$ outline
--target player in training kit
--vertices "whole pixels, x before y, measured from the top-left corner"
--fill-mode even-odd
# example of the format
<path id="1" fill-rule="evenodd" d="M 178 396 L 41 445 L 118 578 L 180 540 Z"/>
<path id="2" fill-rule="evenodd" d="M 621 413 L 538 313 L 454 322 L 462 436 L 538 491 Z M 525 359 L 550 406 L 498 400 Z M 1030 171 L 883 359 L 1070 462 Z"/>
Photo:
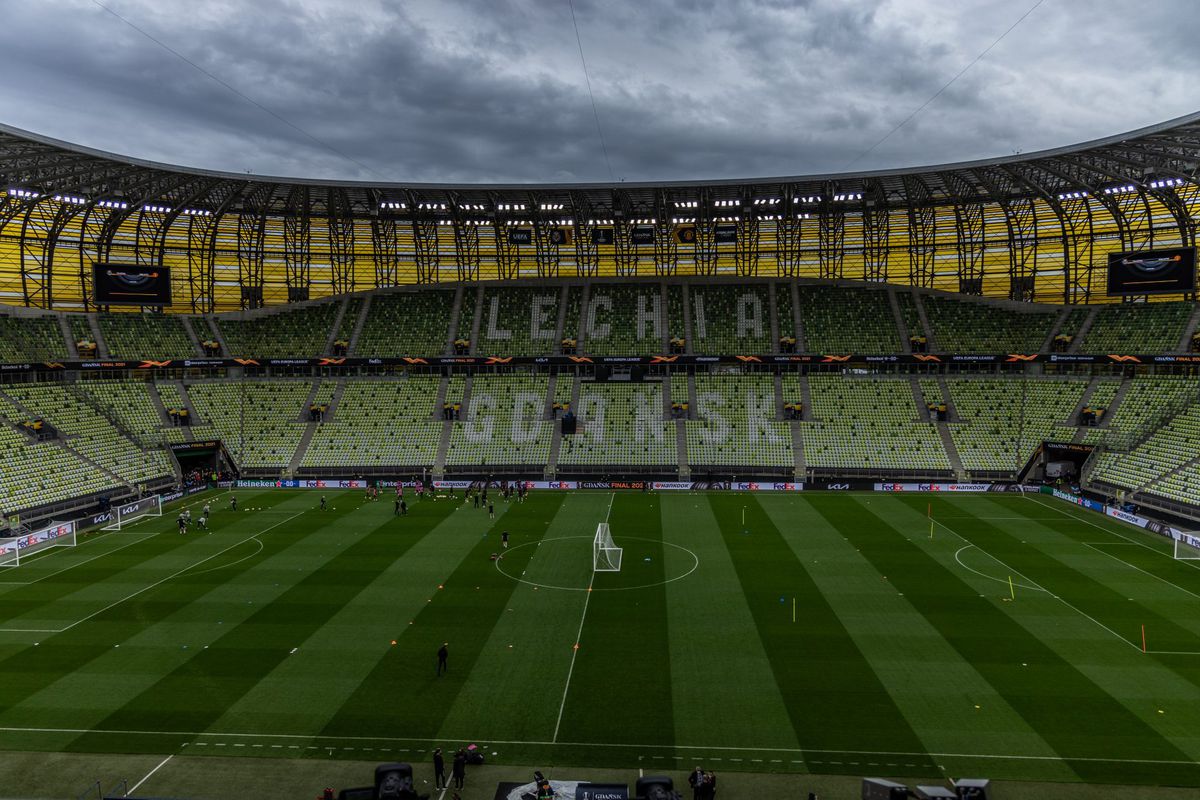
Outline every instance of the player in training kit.
<path id="1" fill-rule="evenodd" d="M 505 550 L 508 548 L 509 536 L 509 532 L 506 530 L 502 532 L 502 546 Z"/>
<path id="2" fill-rule="evenodd" d="M 207 530 L 207 518 L 208 520 L 207 514 L 202 513 L 198 520 L 198 527 L 202 529 Z"/>
<path id="3" fill-rule="evenodd" d="M 230 508 L 233 512 L 237 510 L 237 500 L 236 495 L 231 495 L 230 500 Z"/>
<path id="4" fill-rule="evenodd" d="M 186 534 L 187 521 L 183 513 L 181 512 L 178 517 L 178 525 L 180 535 Z"/>
<path id="5" fill-rule="evenodd" d="M 323 511 L 327 509 L 327 502 L 326 498 L 323 494 L 320 499 L 320 509 Z"/>

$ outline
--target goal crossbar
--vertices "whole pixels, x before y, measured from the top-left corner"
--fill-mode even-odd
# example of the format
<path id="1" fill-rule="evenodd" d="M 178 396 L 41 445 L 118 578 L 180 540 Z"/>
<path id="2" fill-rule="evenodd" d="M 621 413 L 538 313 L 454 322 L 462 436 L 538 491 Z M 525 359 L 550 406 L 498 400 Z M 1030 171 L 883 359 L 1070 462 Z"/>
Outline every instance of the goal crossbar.
<path id="1" fill-rule="evenodd" d="M 37 531 L 6 539 L 0 540 L 0 567 L 11 567 L 18 566 L 35 553 L 54 547 L 75 547 L 77 542 L 75 521 L 54 523 L 47 527 Z"/>
<path id="2" fill-rule="evenodd" d="M 120 531 L 127 527 L 137 520 L 148 517 L 162 517 L 161 495 L 152 495 L 118 506 L 113 509 L 112 523 L 102 528 L 106 531 Z"/>
<path id="3" fill-rule="evenodd" d="M 1173 557 L 1178 560 L 1200 560 L 1200 532 L 1192 533 L 1178 531 L 1173 534 L 1174 544 Z"/>
<path id="4" fill-rule="evenodd" d="M 598 523 L 593 546 L 593 569 L 597 572 L 616 572 L 621 570 L 622 548 L 616 546 L 612 538 L 608 522 Z"/>

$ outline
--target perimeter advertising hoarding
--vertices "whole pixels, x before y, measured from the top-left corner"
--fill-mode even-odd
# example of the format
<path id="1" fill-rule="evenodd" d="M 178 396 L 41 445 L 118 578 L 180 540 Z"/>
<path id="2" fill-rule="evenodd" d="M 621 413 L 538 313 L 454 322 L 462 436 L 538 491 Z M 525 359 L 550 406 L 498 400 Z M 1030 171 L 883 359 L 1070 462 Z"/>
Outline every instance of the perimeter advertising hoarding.
<path id="1" fill-rule="evenodd" d="M 1111 296 L 1190 293 L 1196 290 L 1196 251 L 1194 247 L 1169 248 L 1134 252 L 1108 254 L 1107 294 Z"/>
<path id="2" fill-rule="evenodd" d="M 98 305 L 163 306 L 171 305 L 170 269 L 162 266 L 147 266 L 105 263 L 95 263 L 93 270 L 94 300 Z"/>

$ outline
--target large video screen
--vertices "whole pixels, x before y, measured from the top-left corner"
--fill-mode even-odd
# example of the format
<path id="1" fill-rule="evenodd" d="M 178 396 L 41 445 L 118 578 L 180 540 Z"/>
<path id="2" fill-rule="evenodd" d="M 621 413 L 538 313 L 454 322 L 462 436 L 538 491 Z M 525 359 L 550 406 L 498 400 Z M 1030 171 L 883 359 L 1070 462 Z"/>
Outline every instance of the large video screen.
<path id="1" fill-rule="evenodd" d="M 106 263 L 95 263 L 94 268 L 94 299 L 96 304 L 107 305 L 165 306 L 171 304 L 170 268 Z"/>
<path id="2" fill-rule="evenodd" d="M 1107 292 L 1108 296 L 1178 293 L 1186 293 L 1196 291 L 1196 251 L 1194 247 L 1178 248 L 1109 254 Z"/>

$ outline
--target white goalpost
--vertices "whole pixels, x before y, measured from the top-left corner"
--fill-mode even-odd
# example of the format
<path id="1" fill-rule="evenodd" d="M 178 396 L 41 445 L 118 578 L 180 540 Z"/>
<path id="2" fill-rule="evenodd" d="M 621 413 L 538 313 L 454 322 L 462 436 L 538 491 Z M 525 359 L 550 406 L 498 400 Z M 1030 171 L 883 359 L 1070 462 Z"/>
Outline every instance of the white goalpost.
<path id="1" fill-rule="evenodd" d="M 596 531 L 593 548 L 593 567 L 595 572 L 616 572 L 621 570 L 622 549 L 616 546 L 612 538 L 608 522 L 598 523 Z"/>
<path id="2" fill-rule="evenodd" d="M 53 523 L 48 527 L 35 532 L 28 532 L 12 538 L 0 539 L 0 567 L 16 567 L 36 553 L 55 547 L 73 547 L 77 544 L 75 523 L 73 521 L 62 523 Z"/>
<path id="3" fill-rule="evenodd" d="M 120 531 L 127 527 L 137 520 L 148 517 L 162 517 L 161 497 L 157 494 L 149 497 L 145 497 L 133 502 L 123 504 L 113 509 L 113 522 L 101 529 L 105 531 Z"/>
<path id="4" fill-rule="evenodd" d="M 1174 548 L 1173 557 L 1177 560 L 1200 560 L 1200 535 L 1176 531 L 1173 537 L 1174 541 Z"/>

